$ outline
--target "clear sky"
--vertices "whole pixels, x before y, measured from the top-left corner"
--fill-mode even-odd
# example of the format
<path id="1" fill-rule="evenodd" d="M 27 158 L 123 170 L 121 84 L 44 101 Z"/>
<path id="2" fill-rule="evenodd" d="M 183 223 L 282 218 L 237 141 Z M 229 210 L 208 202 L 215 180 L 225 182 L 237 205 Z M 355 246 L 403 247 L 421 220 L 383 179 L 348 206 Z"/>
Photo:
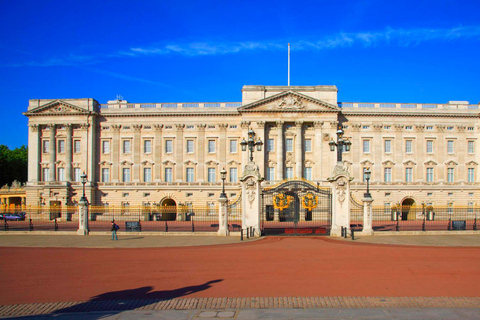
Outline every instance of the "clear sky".
<path id="1" fill-rule="evenodd" d="M 115 99 L 118 94 L 133 103 L 160 102 L 202 102 L 241 101 L 242 85 L 287 85 L 287 43 L 291 43 L 291 85 L 336 85 L 339 90 L 339 101 L 360 102 L 398 102 L 445 103 L 450 100 L 464 100 L 477 104 L 480 100 L 480 1 L 445 0 L 360 1 L 324 0 L 310 1 L 229 1 L 121 1 L 95 0 L 69 1 L 0 0 L 0 106 L 3 118 L 0 128 L 0 143 L 15 148 L 27 143 L 27 118 L 20 113 L 26 111 L 29 99 L 93 98 L 102 103 Z"/>

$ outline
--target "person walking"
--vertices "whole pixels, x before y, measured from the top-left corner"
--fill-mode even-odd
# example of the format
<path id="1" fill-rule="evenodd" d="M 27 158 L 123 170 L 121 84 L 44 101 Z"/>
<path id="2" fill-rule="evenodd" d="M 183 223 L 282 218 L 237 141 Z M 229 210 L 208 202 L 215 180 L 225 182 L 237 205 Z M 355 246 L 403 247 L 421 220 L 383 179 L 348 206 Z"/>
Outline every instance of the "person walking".
<path id="1" fill-rule="evenodd" d="M 112 220 L 112 229 L 111 227 L 112 235 L 112 240 L 118 240 L 117 233 L 117 229 L 118 231 L 119 227 L 115 222 L 115 220 Z"/>

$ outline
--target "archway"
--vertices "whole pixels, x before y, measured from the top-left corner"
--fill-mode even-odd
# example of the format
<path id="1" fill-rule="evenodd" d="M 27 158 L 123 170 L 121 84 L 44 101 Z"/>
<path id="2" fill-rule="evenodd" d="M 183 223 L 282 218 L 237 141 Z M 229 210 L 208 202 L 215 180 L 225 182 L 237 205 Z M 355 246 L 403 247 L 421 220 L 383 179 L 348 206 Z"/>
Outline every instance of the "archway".
<path id="1" fill-rule="evenodd" d="M 161 220 L 164 221 L 175 221 L 177 216 L 177 205 L 175 201 L 176 200 L 170 199 L 172 198 L 167 198 L 162 201 L 160 210 L 161 212 Z"/>
<path id="2" fill-rule="evenodd" d="M 403 200 L 402 205 L 402 220 L 415 220 L 415 212 L 412 210 L 411 209 L 412 206 L 415 206 L 415 202 L 414 199 L 411 198 L 407 198 Z"/>

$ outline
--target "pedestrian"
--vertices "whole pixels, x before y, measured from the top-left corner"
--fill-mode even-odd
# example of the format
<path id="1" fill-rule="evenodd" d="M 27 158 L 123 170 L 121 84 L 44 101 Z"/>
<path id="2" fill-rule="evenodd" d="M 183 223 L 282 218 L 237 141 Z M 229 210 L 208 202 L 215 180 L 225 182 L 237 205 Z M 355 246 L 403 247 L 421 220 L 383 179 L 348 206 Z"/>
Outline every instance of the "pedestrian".
<path id="1" fill-rule="evenodd" d="M 111 227 L 112 235 L 112 240 L 118 240 L 117 233 L 117 229 L 118 231 L 119 227 L 115 222 L 115 220 L 112 220 L 112 229 Z"/>

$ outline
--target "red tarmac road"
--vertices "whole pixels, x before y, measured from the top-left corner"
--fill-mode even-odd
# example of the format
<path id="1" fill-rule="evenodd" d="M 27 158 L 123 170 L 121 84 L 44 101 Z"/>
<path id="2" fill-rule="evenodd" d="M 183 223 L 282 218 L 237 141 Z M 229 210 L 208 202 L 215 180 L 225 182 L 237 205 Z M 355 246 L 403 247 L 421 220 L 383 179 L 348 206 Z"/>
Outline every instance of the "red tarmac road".
<path id="1" fill-rule="evenodd" d="M 1 277 L 0 304 L 17 304 L 21 303 L 129 299 L 179 298 L 186 297 L 270 297 L 293 296 L 445 296 L 480 297 L 480 248 L 399 246 L 346 243 L 321 237 L 316 238 L 296 237 L 292 238 L 270 238 L 243 244 L 195 247 L 122 249 L 44 248 L 0 248 L 0 271 Z"/>

